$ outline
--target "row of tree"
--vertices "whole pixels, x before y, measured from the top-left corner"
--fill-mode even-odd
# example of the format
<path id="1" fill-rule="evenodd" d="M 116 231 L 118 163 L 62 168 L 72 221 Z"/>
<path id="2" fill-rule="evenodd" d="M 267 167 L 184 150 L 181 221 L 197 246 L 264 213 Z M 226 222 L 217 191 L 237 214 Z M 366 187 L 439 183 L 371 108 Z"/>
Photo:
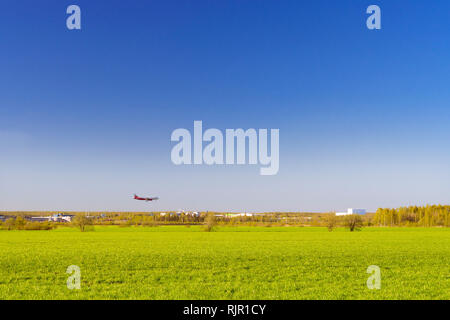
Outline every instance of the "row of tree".
<path id="1" fill-rule="evenodd" d="M 374 225 L 383 226 L 406 226 L 413 225 L 427 227 L 439 226 L 446 227 L 450 227 L 450 206 L 446 205 L 429 205 L 420 207 L 416 206 L 393 208 L 390 209 L 386 208 L 381 208 L 377 210 L 372 220 Z"/>
<path id="2" fill-rule="evenodd" d="M 56 227 L 55 226 L 55 225 L 49 222 L 35 222 L 29 221 L 20 216 L 17 217 L 8 219 L 3 222 L 0 221 L 0 229 L 11 230 L 50 230 Z"/>
<path id="3" fill-rule="evenodd" d="M 450 206 L 438 205 L 430 205 L 422 207 L 414 206 L 389 209 L 385 208 L 378 209 L 375 214 L 344 216 L 337 217 L 334 213 L 269 213 L 250 216 L 227 217 L 227 214 L 212 212 L 203 212 L 196 216 L 183 213 L 179 214 L 141 213 L 111 213 L 95 215 L 86 215 L 86 213 L 76 213 L 70 225 L 78 227 L 82 232 L 93 228 L 92 225 L 117 225 L 125 227 L 130 226 L 152 226 L 172 224 L 197 225 L 206 225 L 208 230 L 213 230 L 216 225 L 276 226 L 290 225 L 295 226 L 326 226 L 330 231 L 337 227 L 347 227 L 352 230 L 356 230 L 362 226 L 397 226 L 450 227 Z M 10 230 L 47 230 L 53 228 L 57 225 L 67 225 L 67 223 L 39 222 L 30 221 L 29 216 L 18 214 L 7 219 L 2 224 L 0 220 L 0 228 Z"/>

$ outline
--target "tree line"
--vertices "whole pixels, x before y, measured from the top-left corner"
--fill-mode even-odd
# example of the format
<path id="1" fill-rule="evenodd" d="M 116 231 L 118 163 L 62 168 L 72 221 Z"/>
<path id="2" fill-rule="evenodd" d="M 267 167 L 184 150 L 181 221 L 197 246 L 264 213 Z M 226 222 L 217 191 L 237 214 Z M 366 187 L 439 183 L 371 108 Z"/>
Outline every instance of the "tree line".
<path id="1" fill-rule="evenodd" d="M 402 226 L 443 227 L 450 227 L 450 205 L 429 205 L 425 206 L 415 206 L 395 208 L 379 208 L 374 214 L 343 216 L 336 216 L 334 212 L 326 213 L 312 213 L 274 212 L 244 216 L 237 216 L 229 217 L 226 213 L 212 212 L 201 212 L 196 216 L 184 213 L 162 214 L 154 212 L 144 213 L 120 212 L 97 214 L 76 213 L 71 223 L 57 222 L 32 222 L 28 213 L 19 213 L 3 215 L 3 222 L 0 218 L 0 229 L 7 230 L 49 230 L 59 226 L 76 226 L 83 231 L 91 229 L 93 225 L 117 225 L 122 227 L 141 226 L 153 227 L 160 225 L 206 225 L 208 230 L 213 230 L 215 226 L 236 226 L 240 225 L 251 226 L 320 226 L 327 227 L 330 231 L 337 227 L 347 227 L 352 230 L 356 230 L 362 227 L 379 226 L 387 227 Z"/>
<path id="2" fill-rule="evenodd" d="M 379 226 L 415 226 L 432 227 L 437 226 L 446 227 L 450 227 L 450 205 L 428 205 L 426 206 L 414 206 L 395 208 L 379 208 L 376 212 L 372 220 L 373 224 Z"/>

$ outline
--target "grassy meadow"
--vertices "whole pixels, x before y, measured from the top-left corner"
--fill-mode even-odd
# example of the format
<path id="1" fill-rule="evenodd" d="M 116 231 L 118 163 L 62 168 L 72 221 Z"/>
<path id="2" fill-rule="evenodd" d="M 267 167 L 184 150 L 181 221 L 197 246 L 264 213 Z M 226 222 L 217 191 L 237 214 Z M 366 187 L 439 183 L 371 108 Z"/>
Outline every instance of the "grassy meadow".
<path id="1" fill-rule="evenodd" d="M 342 228 L 329 232 L 325 228 L 299 227 L 221 227 L 215 232 L 204 232 L 201 226 L 127 227 L 96 227 L 94 232 L 81 232 L 74 228 L 60 228 L 48 231 L 0 231 L 0 299 L 450 299 L 450 228 L 365 228 L 359 232 L 350 232 Z M 81 267 L 81 290 L 69 290 L 66 285 L 67 277 L 66 270 L 71 264 Z M 381 290 L 369 290 L 365 284 L 369 275 L 365 272 L 370 264 L 381 267 Z"/>

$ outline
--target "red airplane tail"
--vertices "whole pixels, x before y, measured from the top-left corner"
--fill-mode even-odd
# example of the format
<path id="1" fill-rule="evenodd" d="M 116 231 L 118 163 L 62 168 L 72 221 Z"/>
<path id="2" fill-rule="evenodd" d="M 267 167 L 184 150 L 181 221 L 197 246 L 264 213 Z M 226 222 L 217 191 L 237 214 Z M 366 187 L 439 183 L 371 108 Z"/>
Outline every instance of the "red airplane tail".
<path id="1" fill-rule="evenodd" d="M 137 199 L 138 197 L 135 193 L 134 195 L 134 199 Z"/>

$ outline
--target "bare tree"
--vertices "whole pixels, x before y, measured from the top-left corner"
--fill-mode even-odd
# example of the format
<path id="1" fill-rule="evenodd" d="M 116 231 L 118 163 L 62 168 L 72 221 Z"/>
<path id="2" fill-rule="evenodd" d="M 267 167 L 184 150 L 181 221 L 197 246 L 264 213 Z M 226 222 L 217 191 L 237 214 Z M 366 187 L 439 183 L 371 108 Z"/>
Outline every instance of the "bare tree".
<path id="1" fill-rule="evenodd" d="M 214 231 L 214 229 L 216 225 L 217 224 L 215 215 L 212 213 L 208 213 L 206 217 L 205 218 L 205 231 L 208 232 Z"/>
<path id="2" fill-rule="evenodd" d="M 86 230 L 87 226 L 91 226 L 93 225 L 93 221 L 85 215 L 80 214 L 80 215 L 75 216 L 72 223 L 73 223 L 73 225 L 79 228 L 81 232 L 87 231 Z"/>
<path id="3" fill-rule="evenodd" d="M 351 215 L 347 215 L 345 218 L 345 223 L 346 225 L 350 230 L 352 232 L 356 230 L 358 231 L 362 227 L 363 223 L 361 216 L 357 214 L 353 214 Z"/>
<path id="4" fill-rule="evenodd" d="M 336 227 L 337 223 L 337 218 L 335 214 L 336 213 L 328 213 L 324 218 L 324 220 L 328 230 L 329 231 L 331 232 Z"/>

